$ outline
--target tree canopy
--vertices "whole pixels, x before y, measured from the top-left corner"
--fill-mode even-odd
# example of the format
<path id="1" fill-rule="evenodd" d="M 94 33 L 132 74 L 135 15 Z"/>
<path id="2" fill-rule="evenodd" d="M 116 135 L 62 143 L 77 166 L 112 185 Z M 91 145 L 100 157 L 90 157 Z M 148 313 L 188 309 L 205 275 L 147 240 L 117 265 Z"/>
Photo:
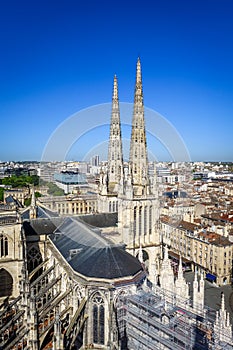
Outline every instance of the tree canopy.
<path id="1" fill-rule="evenodd" d="M 57 186 L 56 184 L 49 182 L 47 182 L 39 178 L 39 176 L 35 175 L 30 176 L 26 175 L 19 175 L 21 176 L 11 175 L 13 176 L 2 178 L 4 179 L 0 179 L 0 184 L 2 184 L 6 186 L 10 186 L 13 188 L 18 188 L 27 187 L 31 185 L 37 186 L 40 184 L 48 187 L 48 194 L 54 196 L 59 196 L 64 195 L 64 191 Z M 0 201 L 3 201 L 3 196 L 4 188 L 0 189 Z M 38 197 L 40 196 L 39 192 L 36 192 L 36 196 Z"/>
<path id="2" fill-rule="evenodd" d="M 1 180 L 1 181 L 3 185 L 12 186 L 12 188 L 23 187 L 27 187 L 30 185 L 32 185 L 37 186 L 39 183 L 39 177 L 36 175 L 28 176 L 30 175 L 23 175 L 19 176 L 13 175 L 10 177 L 6 177 Z"/>

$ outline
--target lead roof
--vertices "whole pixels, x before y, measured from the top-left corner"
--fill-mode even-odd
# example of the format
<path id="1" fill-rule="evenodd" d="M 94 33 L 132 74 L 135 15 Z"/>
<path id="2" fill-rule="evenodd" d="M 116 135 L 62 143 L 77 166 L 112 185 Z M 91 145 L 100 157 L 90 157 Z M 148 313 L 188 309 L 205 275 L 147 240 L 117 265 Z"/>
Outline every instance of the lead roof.
<path id="1" fill-rule="evenodd" d="M 24 221 L 23 224 L 26 237 L 32 235 L 48 234 L 52 242 L 60 253 L 71 267 L 77 272 L 84 276 L 91 278 L 110 279 L 116 279 L 128 277 L 133 277 L 143 269 L 137 258 L 125 251 L 125 245 L 113 244 L 101 235 L 99 228 L 94 228 L 77 218 L 68 217 L 64 218 L 34 219 L 30 221 Z"/>

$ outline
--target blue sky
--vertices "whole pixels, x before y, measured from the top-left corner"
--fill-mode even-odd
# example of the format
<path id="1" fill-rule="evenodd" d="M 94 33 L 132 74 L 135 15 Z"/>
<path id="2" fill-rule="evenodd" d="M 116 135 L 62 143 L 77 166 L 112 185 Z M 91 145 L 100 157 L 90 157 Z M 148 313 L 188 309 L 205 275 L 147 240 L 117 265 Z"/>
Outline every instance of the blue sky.
<path id="1" fill-rule="evenodd" d="M 68 0 L 10 1 L 0 2 L 0 111 L 1 119 L 0 160 L 40 160 L 45 146 L 55 129 L 70 116 L 79 111 L 94 105 L 111 102 L 113 75 L 117 73 L 119 86 L 119 97 L 122 102 L 133 102 L 136 61 L 140 55 L 142 65 L 144 96 L 145 105 L 161 114 L 170 122 L 179 133 L 188 149 L 192 160 L 233 161 L 233 139 L 232 135 L 233 115 L 233 0 L 198 0 L 182 1 L 178 0 L 110 1 L 74 1 Z M 104 142 L 108 136 L 108 128 L 97 129 L 98 136 L 91 132 L 84 142 L 77 143 L 67 156 L 73 159 L 81 159 L 89 150 L 90 144 L 96 136 L 98 143 Z M 157 147 L 154 151 L 158 160 L 166 160 Z"/>

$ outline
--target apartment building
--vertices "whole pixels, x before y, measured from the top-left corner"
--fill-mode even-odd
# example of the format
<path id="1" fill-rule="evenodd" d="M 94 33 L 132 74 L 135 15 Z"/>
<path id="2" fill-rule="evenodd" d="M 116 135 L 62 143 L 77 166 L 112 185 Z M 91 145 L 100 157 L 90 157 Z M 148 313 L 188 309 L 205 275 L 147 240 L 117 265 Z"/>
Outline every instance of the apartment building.
<path id="1" fill-rule="evenodd" d="M 171 257 L 175 257 L 181 255 L 189 264 L 193 270 L 197 269 L 205 272 L 206 278 L 218 285 L 230 284 L 232 279 L 232 251 L 233 243 L 226 237 L 216 233 L 208 231 L 199 225 L 182 220 L 178 221 L 171 220 L 168 216 L 163 216 L 161 219 L 161 230 L 162 240 L 169 248 Z"/>

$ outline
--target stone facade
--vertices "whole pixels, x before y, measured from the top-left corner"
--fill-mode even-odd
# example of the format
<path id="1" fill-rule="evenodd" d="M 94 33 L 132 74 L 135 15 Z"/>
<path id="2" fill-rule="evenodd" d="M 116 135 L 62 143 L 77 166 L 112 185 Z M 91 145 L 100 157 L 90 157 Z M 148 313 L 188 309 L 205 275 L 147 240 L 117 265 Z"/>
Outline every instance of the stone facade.
<path id="1" fill-rule="evenodd" d="M 0 298 L 9 295 L 9 291 L 13 297 L 17 297 L 19 295 L 20 281 L 22 277 L 22 268 L 24 263 L 23 248 L 23 242 L 21 238 L 21 224 L 16 221 L 14 222 L 16 223 L 0 224 L 0 291 Z"/>
<path id="2" fill-rule="evenodd" d="M 168 245 L 172 251 L 186 259 L 189 260 L 193 270 L 195 267 L 206 273 L 210 273 L 213 277 L 214 282 L 220 285 L 231 283 L 232 269 L 232 243 L 225 237 L 212 232 L 207 232 L 201 228 L 199 225 L 182 220 L 178 222 L 175 222 L 164 216 L 161 220 L 161 228 L 163 243 Z"/>
<path id="3" fill-rule="evenodd" d="M 41 197 L 37 200 L 43 205 L 48 208 L 56 212 L 60 215 L 75 215 L 95 213 L 97 212 L 97 195 L 93 194 L 87 195 L 84 194 L 79 196 L 71 195 L 67 196 L 47 197 Z"/>

